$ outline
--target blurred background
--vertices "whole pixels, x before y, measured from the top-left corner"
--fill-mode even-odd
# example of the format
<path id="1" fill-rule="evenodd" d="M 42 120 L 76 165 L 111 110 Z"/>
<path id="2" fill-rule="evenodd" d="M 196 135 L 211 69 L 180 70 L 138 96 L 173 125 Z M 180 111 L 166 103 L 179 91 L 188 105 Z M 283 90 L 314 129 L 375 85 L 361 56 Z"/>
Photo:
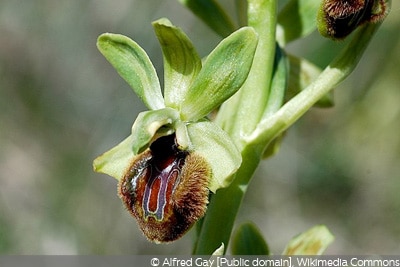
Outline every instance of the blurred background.
<path id="1" fill-rule="evenodd" d="M 161 17 L 167 17 L 189 35 L 202 57 L 208 54 L 221 39 L 176 1 L 109 0 L 65 1 L 39 0 L 26 1 L 2 0 L 0 4 L 0 254 L 191 254 L 192 232 L 173 244 L 157 245 L 147 242 L 139 230 L 134 219 L 125 211 L 116 193 L 116 179 L 92 172 L 92 160 L 127 136 L 138 113 L 146 109 L 133 92 L 96 49 L 96 37 L 103 32 L 121 33 L 130 36 L 146 50 L 158 71 L 162 76 L 162 59 L 161 52 L 150 22 Z M 294 236 L 317 224 L 325 224 L 337 238 L 326 254 L 400 254 L 400 34 L 400 1 L 393 1 L 392 10 L 373 40 L 356 70 L 335 92 L 336 107 L 328 109 L 313 109 L 295 124 L 288 133 L 278 154 L 262 163 L 250 186 L 237 220 L 238 224 L 247 221 L 254 221 L 261 230 L 274 254 L 280 254 L 288 241 Z M 321 66 L 325 66 L 342 46 L 344 42 L 331 42 L 314 33 L 306 38 L 289 45 L 288 50 L 292 53 L 303 56 Z M 220 1 L 233 14 L 231 1 Z"/>

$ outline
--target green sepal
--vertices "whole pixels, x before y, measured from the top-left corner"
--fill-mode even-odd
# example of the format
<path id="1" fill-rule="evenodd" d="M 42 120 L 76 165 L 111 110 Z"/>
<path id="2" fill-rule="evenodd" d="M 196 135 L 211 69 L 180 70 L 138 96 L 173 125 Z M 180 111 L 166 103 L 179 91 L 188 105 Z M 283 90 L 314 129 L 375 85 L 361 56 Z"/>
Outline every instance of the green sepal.
<path id="1" fill-rule="evenodd" d="M 153 22 L 153 26 L 163 51 L 164 67 L 164 97 L 166 106 L 179 109 L 181 103 L 189 87 L 201 69 L 201 60 L 191 41 L 182 30 L 172 25 L 168 19 L 164 18 Z"/>
<path id="2" fill-rule="evenodd" d="M 292 55 L 288 55 L 289 62 L 290 66 L 288 89 L 286 95 L 286 101 L 288 101 L 301 91 L 309 85 L 321 74 L 322 70 L 318 67 L 304 58 L 300 58 Z M 320 99 L 314 106 L 319 107 L 331 107 L 334 105 L 333 90 L 327 94 Z"/>
<path id="3" fill-rule="evenodd" d="M 132 147 L 133 152 L 136 154 L 143 152 L 151 143 L 153 141 L 159 137 L 169 135 L 175 132 L 175 124 L 179 118 L 179 114 L 176 110 L 169 108 L 162 109 L 140 112 L 132 127 L 132 136 L 135 136 L 135 141 Z"/>
<path id="4" fill-rule="evenodd" d="M 216 33 L 223 37 L 225 37 L 232 33 L 235 29 L 234 23 L 233 23 L 231 18 L 227 14 L 216 1 L 212 0 L 178 0 L 189 9 Z"/>
<path id="5" fill-rule="evenodd" d="M 269 248 L 260 231 L 252 222 L 248 222 L 241 225 L 236 231 L 233 236 L 232 245 L 231 251 L 233 255 L 269 255 L 270 253 Z"/>
<path id="6" fill-rule="evenodd" d="M 192 123 L 187 125 L 188 134 L 191 142 L 191 150 L 198 154 L 207 160 L 211 169 L 212 175 L 209 185 L 210 190 L 215 193 L 217 189 L 226 187 L 230 184 L 234 177 L 234 174 L 240 166 L 242 161 L 241 155 L 236 147 L 226 132 L 225 132 L 218 126 L 215 123 L 207 121 L 199 121 L 201 122 Z"/>
<path id="7" fill-rule="evenodd" d="M 133 152 L 132 148 L 135 138 L 133 135 L 131 135 L 116 146 L 104 153 L 98 157 L 93 161 L 93 167 L 94 171 L 106 174 L 118 180 L 120 180 L 124 175 L 134 159 L 136 155 Z"/>
<path id="8" fill-rule="evenodd" d="M 284 250 L 283 255 L 321 255 L 333 241 L 334 237 L 327 228 L 326 226 L 322 225 L 318 225 L 297 236 L 291 240 Z"/>
<path id="9" fill-rule="evenodd" d="M 159 109 L 165 107 L 158 78 L 154 67 L 145 51 L 135 42 L 126 36 L 118 34 L 105 33 L 105 34 L 100 35 L 97 41 L 97 47 L 104 56 L 113 66 L 124 80 L 131 86 L 134 91 L 149 109 Z"/>
<path id="10" fill-rule="evenodd" d="M 280 45 L 284 45 L 290 42 L 305 36 L 309 34 L 315 30 L 317 26 L 316 24 L 315 17 L 319 9 L 320 4 L 321 0 L 290 0 L 281 10 L 278 15 L 278 30 L 277 39 Z"/>
<path id="11" fill-rule="evenodd" d="M 220 105 L 240 88 L 246 79 L 251 67 L 258 40 L 257 35 L 253 29 L 249 27 L 244 27 L 235 32 L 220 42 L 220 43 L 210 54 L 207 58 L 202 68 L 194 82 L 183 99 L 180 112 L 184 121 L 195 121 L 202 118 Z"/>

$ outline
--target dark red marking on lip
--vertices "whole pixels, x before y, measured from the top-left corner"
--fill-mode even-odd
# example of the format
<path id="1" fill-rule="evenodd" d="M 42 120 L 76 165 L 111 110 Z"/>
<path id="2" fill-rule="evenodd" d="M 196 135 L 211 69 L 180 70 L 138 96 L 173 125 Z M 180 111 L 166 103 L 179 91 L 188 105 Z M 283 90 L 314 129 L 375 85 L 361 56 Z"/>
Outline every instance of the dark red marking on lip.
<path id="1" fill-rule="evenodd" d="M 143 204 L 142 204 L 145 220 L 150 216 L 152 216 L 159 221 L 163 220 L 166 206 L 177 185 L 179 182 L 180 173 L 187 154 L 186 152 L 182 152 L 173 147 L 171 151 L 165 150 L 161 152 L 166 156 L 161 159 L 157 157 L 153 157 L 149 162 L 151 172 L 147 181 L 144 193 Z M 152 144 L 153 147 L 159 144 Z"/>
<path id="2" fill-rule="evenodd" d="M 206 161 L 201 157 L 191 152 L 179 150 L 174 135 L 159 138 L 151 144 L 150 148 L 136 157 L 119 184 L 119 195 L 126 207 L 137 220 L 140 227 L 148 239 L 155 242 L 167 242 L 175 240 L 181 236 L 200 218 L 204 215 L 208 201 L 208 180 L 211 174 Z"/>

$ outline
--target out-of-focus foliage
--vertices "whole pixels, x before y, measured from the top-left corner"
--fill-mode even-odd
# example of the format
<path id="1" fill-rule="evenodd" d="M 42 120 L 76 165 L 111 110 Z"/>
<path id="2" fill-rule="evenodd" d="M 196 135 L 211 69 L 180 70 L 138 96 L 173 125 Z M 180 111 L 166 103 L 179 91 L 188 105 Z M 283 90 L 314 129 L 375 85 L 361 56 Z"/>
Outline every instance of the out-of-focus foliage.
<path id="1" fill-rule="evenodd" d="M 160 75 L 162 63 L 161 50 L 153 33 L 151 22 L 161 17 L 167 17 L 186 32 L 202 56 L 210 52 L 220 39 L 177 1 L 118 0 L 114 1 L 56 1 L 42 0 L 24 1 L 2 0 L 0 4 L 0 254 L 143 254 L 190 253 L 190 235 L 175 243 L 165 246 L 148 243 L 139 231 L 133 219 L 124 211 L 116 192 L 116 181 L 108 176 L 94 173 L 91 168 L 93 158 L 129 134 L 131 125 L 139 112 L 145 109 L 126 83 L 115 72 L 95 47 L 97 37 L 104 32 L 121 33 L 132 37 L 148 52 Z M 272 254 L 280 253 L 292 237 L 316 224 L 326 224 L 337 239 L 326 253 L 343 254 L 358 253 L 399 254 L 400 226 L 400 164 L 400 89 L 400 38 L 398 34 L 400 2 L 393 1 L 392 10 L 371 44 L 358 67 L 348 80 L 335 90 L 335 107 L 328 109 L 314 109 L 298 122 L 285 138 L 280 152 L 263 163 L 251 185 L 237 223 L 249 220 L 254 221 L 268 241 Z M 320 67 L 326 64 L 344 43 L 328 41 L 315 33 L 305 39 L 289 44 L 290 53 L 303 56 Z M 229 1 L 219 1 L 230 10 Z"/>

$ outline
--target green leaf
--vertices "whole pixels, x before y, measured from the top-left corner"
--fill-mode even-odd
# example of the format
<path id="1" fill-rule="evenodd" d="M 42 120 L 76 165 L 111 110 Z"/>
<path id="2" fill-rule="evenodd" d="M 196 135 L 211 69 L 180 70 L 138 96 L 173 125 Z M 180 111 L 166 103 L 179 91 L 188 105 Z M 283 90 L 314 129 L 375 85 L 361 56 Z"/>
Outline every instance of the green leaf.
<path id="1" fill-rule="evenodd" d="M 178 0 L 188 8 L 216 33 L 223 37 L 225 37 L 232 33 L 235 29 L 235 26 L 230 18 L 216 1 L 212 0 Z"/>
<path id="2" fill-rule="evenodd" d="M 195 121 L 205 116 L 220 105 L 240 88 L 246 79 L 251 67 L 257 43 L 257 36 L 254 30 L 249 27 L 244 27 L 223 40 L 210 54 L 207 58 L 202 69 L 194 82 L 188 91 L 183 100 L 181 108 L 181 115 L 184 121 Z"/>
<path id="3" fill-rule="evenodd" d="M 182 30 L 172 25 L 170 21 L 166 19 L 161 19 L 153 22 L 154 29 L 162 48 L 164 63 L 164 97 L 166 106 L 179 109 L 180 103 L 182 102 L 187 90 L 202 67 L 200 58 L 191 41 Z"/>
<path id="4" fill-rule="evenodd" d="M 105 33 L 99 36 L 97 43 L 97 47 L 104 56 L 113 66 L 119 74 L 133 89 L 149 109 L 159 109 L 165 107 L 158 78 L 155 69 L 145 51 L 136 43 L 128 37 L 118 34 Z"/>
<path id="5" fill-rule="evenodd" d="M 283 255 L 321 255 L 326 249 L 333 241 L 334 237 L 327 228 L 326 226 L 322 225 L 318 225 L 292 239 L 284 250 Z"/>
<path id="6" fill-rule="evenodd" d="M 278 31 L 277 38 L 280 44 L 280 45 L 284 45 L 292 41 L 305 36 L 309 34 L 316 29 L 317 25 L 316 22 L 316 18 L 319 8 L 321 0 L 290 0 L 283 8 L 278 15 Z"/>
<path id="7" fill-rule="evenodd" d="M 288 56 L 290 66 L 289 81 L 288 88 L 286 96 L 286 101 L 288 101 L 301 91 L 309 85 L 321 74 L 322 70 L 318 67 L 312 63 L 303 58 L 299 58 L 292 55 Z M 334 104 L 333 91 L 331 91 L 324 96 L 317 102 L 316 102 L 315 106 L 320 107 L 332 107 Z"/>
<path id="8" fill-rule="evenodd" d="M 151 143 L 151 142 L 159 137 L 169 135 L 175 131 L 174 126 L 175 122 L 179 119 L 179 114 L 176 110 L 169 108 L 140 112 L 132 127 L 132 134 L 135 138 L 132 148 L 134 153 L 138 154 L 144 151 Z"/>
<path id="9" fill-rule="evenodd" d="M 241 225 L 237 230 L 233 237 L 232 244 L 232 255 L 269 255 L 269 249 L 267 244 L 259 230 L 253 223 L 248 222 Z"/>
<path id="10" fill-rule="evenodd" d="M 119 144 L 95 159 L 93 162 L 93 167 L 94 171 L 102 173 L 107 174 L 119 180 L 124 176 L 125 172 L 132 162 L 136 156 L 133 152 L 132 148 L 135 138 L 133 135 L 131 135 L 128 137 Z"/>
<path id="11" fill-rule="evenodd" d="M 272 115 L 280 109 L 284 102 L 285 96 L 287 89 L 289 72 L 288 74 L 289 65 L 287 57 L 283 50 L 277 44 L 274 64 L 274 68 L 271 83 L 269 96 L 267 104 L 263 114 L 262 119 L 266 119 L 268 117 Z M 273 155 L 278 152 L 284 136 L 284 134 L 280 134 L 280 135 L 268 143 L 264 151 L 263 156 L 264 159 Z"/>
<path id="12" fill-rule="evenodd" d="M 240 153 L 227 134 L 213 122 L 205 121 L 193 123 L 187 125 L 188 134 L 192 145 L 191 149 L 207 160 L 210 166 L 212 173 L 212 177 L 208 187 L 212 192 L 216 192 L 217 189 L 228 186 L 234 177 L 234 174 L 240 166 L 242 160 Z"/>
<path id="13" fill-rule="evenodd" d="M 268 100 L 262 119 L 264 119 L 271 115 L 280 109 L 284 101 L 285 93 L 287 88 L 288 78 L 288 61 L 286 56 L 282 49 L 277 44 L 274 63 L 273 74 L 270 87 L 270 91 Z"/>

